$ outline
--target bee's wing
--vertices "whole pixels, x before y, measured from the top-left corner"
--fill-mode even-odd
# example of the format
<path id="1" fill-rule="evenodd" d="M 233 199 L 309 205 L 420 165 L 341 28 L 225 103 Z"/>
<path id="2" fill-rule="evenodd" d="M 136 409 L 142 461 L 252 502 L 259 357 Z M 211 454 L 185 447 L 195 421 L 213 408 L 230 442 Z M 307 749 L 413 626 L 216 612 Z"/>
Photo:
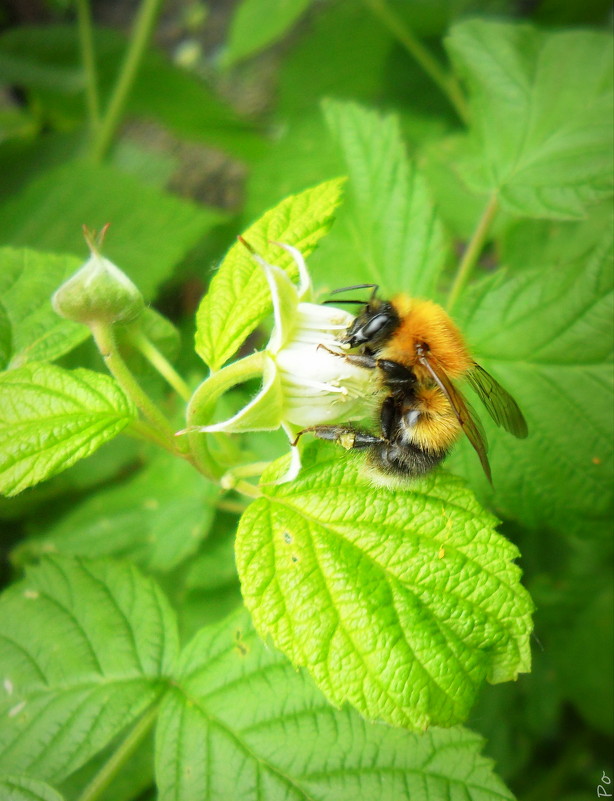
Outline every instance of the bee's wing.
<path id="1" fill-rule="evenodd" d="M 474 363 L 473 367 L 467 375 L 467 379 L 474 390 L 497 425 L 501 426 L 518 438 L 525 438 L 528 433 L 528 427 L 522 412 L 513 398 L 490 374 L 479 365 Z"/>
<path id="2" fill-rule="evenodd" d="M 488 480 L 492 483 L 492 477 L 487 455 L 487 441 L 480 422 L 476 415 L 472 411 L 460 392 L 452 383 L 443 369 L 430 361 L 425 355 L 418 359 L 428 371 L 449 402 L 463 430 L 477 453 Z"/>

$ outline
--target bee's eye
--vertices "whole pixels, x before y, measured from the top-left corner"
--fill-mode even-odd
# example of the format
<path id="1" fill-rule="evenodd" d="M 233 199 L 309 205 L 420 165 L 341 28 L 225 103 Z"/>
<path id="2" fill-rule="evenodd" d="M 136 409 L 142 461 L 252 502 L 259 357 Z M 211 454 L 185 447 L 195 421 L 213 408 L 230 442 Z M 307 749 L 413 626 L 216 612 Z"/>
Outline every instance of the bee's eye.
<path id="1" fill-rule="evenodd" d="M 347 340 L 352 347 L 369 342 L 390 322 L 390 318 L 388 314 L 380 313 L 369 319 L 366 323 L 355 330 L 351 329 Z"/>
<path id="2" fill-rule="evenodd" d="M 389 316 L 386 314 L 378 314 L 369 320 L 362 329 L 362 333 L 365 338 L 365 342 L 371 339 L 389 322 Z"/>

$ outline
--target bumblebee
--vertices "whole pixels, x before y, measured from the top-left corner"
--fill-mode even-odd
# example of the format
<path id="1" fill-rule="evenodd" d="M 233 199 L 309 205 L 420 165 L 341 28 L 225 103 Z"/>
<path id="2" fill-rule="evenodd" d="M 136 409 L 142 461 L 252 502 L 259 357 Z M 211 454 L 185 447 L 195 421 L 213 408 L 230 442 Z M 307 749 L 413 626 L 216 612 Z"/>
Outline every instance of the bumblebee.
<path id="1" fill-rule="evenodd" d="M 355 352 L 327 351 L 357 366 L 375 372 L 384 397 L 379 406 L 379 434 L 351 425 L 319 425 L 302 430 L 296 439 L 308 432 L 320 439 L 333 441 L 347 449 L 367 449 L 369 462 L 379 473 L 398 478 L 410 478 L 426 474 L 443 460 L 463 432 L 477 453 L 486 476 L 492 481 L 487 454 L 487 441 L 479 419 L 456 385 L 457 380 L 465 379 L 474 390 L 494 421 L 518 438 L 527 437 L 528 429 L 523 414 L 510 394 L 485 370 L 473 360 L 459 330 L 442 307 L 431 301 L 412 298 L 401 293 L 388 301 L 377 298 L 377 285 L 363 284 L 337 290 L 333 293 L 369 288 L 373 290 L 368 302 L 351 299 L 336 302 L 362 305 L 362 309 L 340 340 L 340 345 Z"/>

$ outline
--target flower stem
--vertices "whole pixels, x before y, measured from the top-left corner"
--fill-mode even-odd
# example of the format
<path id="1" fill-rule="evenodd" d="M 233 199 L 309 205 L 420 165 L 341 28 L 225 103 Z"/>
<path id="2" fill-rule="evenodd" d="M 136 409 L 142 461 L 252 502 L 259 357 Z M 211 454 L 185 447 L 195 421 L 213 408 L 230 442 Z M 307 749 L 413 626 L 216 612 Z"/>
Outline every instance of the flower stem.
<path id="1" fill-rule="evenodd" d="M 467 122 L 469 118 L 467 102 L 455 77 L 448 73 L 428 49 L 424 46 L 405 22 L 394 10 L 390 8 L 385 0 L 363 0 L 372 12 L 390 31 L 447 97 L 462 121 Z"/>
<path id="2" fill-rule="evenodd" d="M 94 136 L 100 124 L 100 111 L 97 73 L 93 39 L 91 10 L 88 0 L 76 0 L 79 38 L 82 58 L 86 76 L 86 98 L 91 132 Z"/>
<path id="3" fill-rule="evenodd" d="M 133 85 L 139 67 L 152 32 L 161 4 L 162 0 L 142 0 L 135 22 L 131 38 L 113 91 L 102 121 L 92 145 L 91 154 L 94 161 L 100 162 L 107 153 L 120 122 L 126 102 Z"/>
<path id="4" fill-rule="evenodd" d="M 112 326 L 102 323 L 91 324 L 91 331 L 97 346 L 109 370 L 132 401 L 153 426 L 172 447 L 174 452 L 178 452 L 173 429 L 170 423 L 140 386 L 124 361 L 119 352 Z"/>
<path id="5" fill-rule="evenodd" d="M 164 355 L 160 352 L 146 335 L 139 328 L 135 328 L 128 331 L 128 336 L 131 342 L 163 377 L 182 399 L 189 403 L 192 394 L 190 389 L 184 380 L 177 372 Z"/>
<path id="6" fill-rule="evenodd" d="M 150 708 L 136 724 L 123 742 L 85 788 L 76 801 L 96 801 L 104 792 L 114 778 L 127 762 L 153 725 L 157 717 L 160 704 L 156 703 Z"/>
<path id="7" fill-rule="evenodd" d="M 225 471 L 218 463 L 211 453 L 208 443 L 208 436 L 196 431 L 188 431 L 192 427 L 208 425 L 219 397 L 236 384 L 241 383 L 262 374 L 263 365 L 266 357 L 263 352 L 257 352 L 225 367 L 213 374 L 200 385 L 193 394 L 189 402 L 187 411 L 188 437 L 190 448 L 202 472 L 218 482 Z"/>
<path id="8" fill-rule="evenodd" d="M 450 313 L 468 282 L 476 263 L 485 243 L 488 233 L 498 210 L 499 204 L 497 193 L 493 193 L 490 198 L 467 246 L 460 263 L 448 297 L 447 309 Z"/>

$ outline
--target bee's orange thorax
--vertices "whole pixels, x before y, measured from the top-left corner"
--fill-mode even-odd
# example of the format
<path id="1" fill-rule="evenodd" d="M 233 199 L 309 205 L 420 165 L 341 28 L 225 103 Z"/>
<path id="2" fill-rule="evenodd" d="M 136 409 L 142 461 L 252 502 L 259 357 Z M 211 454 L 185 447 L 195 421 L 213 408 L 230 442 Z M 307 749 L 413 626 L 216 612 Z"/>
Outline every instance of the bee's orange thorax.
<path id="1" fill-rule="evenodd" d="M 414 369 L 417 378 L 422 381 L 428 377 L 428 373 L 418 362 L 416 346 L 423 343 L 428 347 L 428 359 L 438 364 L 451 379 L 458 379 L 468 371 L 473 362 L 460 332 L 448 315 L 438 304 L 428 300 L 419 300 L 403 294 L 394 297 L 391 302 L 402 321 L 380 355 L 384 358 L 403 364 Z"/>

